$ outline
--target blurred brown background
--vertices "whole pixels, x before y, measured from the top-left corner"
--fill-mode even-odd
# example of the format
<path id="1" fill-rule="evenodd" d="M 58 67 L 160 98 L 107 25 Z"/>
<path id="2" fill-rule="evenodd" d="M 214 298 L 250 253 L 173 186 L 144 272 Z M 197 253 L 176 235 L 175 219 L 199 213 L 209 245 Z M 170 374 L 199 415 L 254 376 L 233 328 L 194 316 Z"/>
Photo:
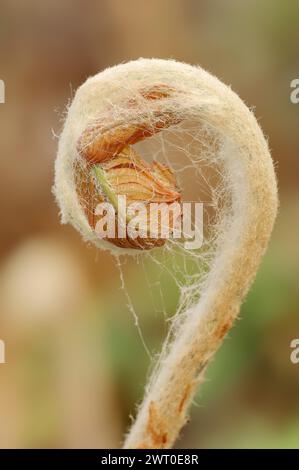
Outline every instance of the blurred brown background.
<path id="1" fill-rule="evenodd" d="M 173 58 L 202 66 L 233 87 L 249 105 L 254 107 L 260 123 L 268 136 L 279 179 L 281 207 L 272 242 L 253 288 L 241 312 L 242 320 L 237 323 L 207 373 L 207 381 L 200 391 L 192 410 L 192 419 L 184 431 L 177 447 L 299 447 L 299 365 L 290 363 L 290 341 L 299 336 L 298 286 L 299 266 L 298 241 L 299 237 L 298 138 L 299 106 L 290 102 L 290 81 L 299 77 L 299 2 L 295 0 L 226 0 L 160 0 L 36 1 L 0 0 L 0 77 L 6 84 L 6 103 L 0 105 L 0 211 L 1 215 L 0 320 L 0 337 L 6 344 L 6 364 L 0 364 L 0 447 L 119 447 L 135 403 L 141 398 L 149 364 L 120 285 L 119 273 L 111 256 L 86 246 L 72 228 L 60 225 L 58 213 L 51 191 L 55 153 L 66 105 L 76 89 L 85 79 L 108 66 L 139 57 Z M 154 315 L 147 304 L 141 302 L 138 310 L 144 335 L 156 351 L 163 336 L 159 314 Z M 138 280 L 138 267 L 130 262 L 127 268 L 131 286 Z M 170 312 L 175 302 L 170 291 L 166 299 Z"/>

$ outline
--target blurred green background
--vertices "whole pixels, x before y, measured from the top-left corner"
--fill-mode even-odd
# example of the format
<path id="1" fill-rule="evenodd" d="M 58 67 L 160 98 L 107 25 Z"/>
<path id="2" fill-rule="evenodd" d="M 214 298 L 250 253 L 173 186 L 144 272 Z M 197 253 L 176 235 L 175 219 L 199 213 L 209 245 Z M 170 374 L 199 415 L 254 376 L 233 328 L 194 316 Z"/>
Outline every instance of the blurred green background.
<path id="1" fill-rule="evenodd" d="M 6 103 L 0 106 L 0 211 L 1 215 L 0 252 L 0 337 L 6 344 L 6 364 L 0 364 L 0 447 L 118 447 L 142 394 L 150 363 L 142 345 L 112 256 L 85 245 L 72 228 L 60 225 L 58 211 L 51 193 L 55 153 L 66 105 L 76 89 L 86 78 L 111 65 L 139 57 L 173 58 L 202 66 L 230 85 L 255 110 L 257 117 L 269 140 L 279 180 L 281 207 L 271 243 L 251 292 L 242 308 L 241 315 L 207 372 L 207 379 L 197 395 L 191 411 L 192 417 L 177 444 L 178 448 L 225 447 L 299 447 L 299 366 L 290 362 L 290 341 L 299 337 L 299 249 L 298 127 L 299 106 L 290 102 L 290 82 L 299 76 L 299 2 L 295 0 L 204 0 L 162 0 L 36 1 L 0 0 L 0 77 L 6 83 Z M 140 281 L 140 266 L 129 260 L 124 268 L 130 291 L 139 291 L 134 300 L 145 340 L 157 352 L 167 329 L 162 313 L 154 312 L 147 300 L 147 284 Z M 163 284 L 165 307 L 170 314 L 174 311 L 177 293 L 167 276 Z"/>

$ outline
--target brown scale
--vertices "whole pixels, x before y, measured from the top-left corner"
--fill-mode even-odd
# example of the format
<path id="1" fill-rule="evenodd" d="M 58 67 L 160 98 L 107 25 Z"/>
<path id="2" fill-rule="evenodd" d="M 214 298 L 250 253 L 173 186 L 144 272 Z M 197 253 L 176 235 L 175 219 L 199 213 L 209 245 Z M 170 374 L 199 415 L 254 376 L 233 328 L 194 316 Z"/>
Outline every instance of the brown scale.
<path id="1" fill-rule="evenodd" d="M 181 195 L 172 172 L 166 165 L 154 162 L 150 165 L 143 161 L 137 153 L 129 146 L 157 133 L 166 128 L 180 122 L 173 112 L 168 109 L 164 111 L 161 102 L 172 95 L 175 90 L 163 84 L 159 84 L 147 89 L 141 89 L 140 94 L 146 100 L 155 104 L 151 117 L 150 123 L 145 121 L 137 124 L 133 122 L 120 123 L 116 125 L 105 122 L 98 122 L 86 128 L 80 137 L 77 146 L 78 152 L 84 162 L 80 158 L 75 166 L 75 182 L 80 201 L 91 227 L 95 230 L 96 222 L 95 209 L 98 203 L 109 200 L 101 190 L 92 170 L 93 165 L 100 165 L 105 174 L 106 181 L 116 195 L 126 195 L 127 205 L 133 202 L 141 202 L 148 204 L 153 202 L 160 203 L 164 202 L 168 204 L 181 201 Z M 162 238 L 130 238 L 127 232 L 127 238 L 107 238 L 106 240 L 120 247 L 147 250 L 164 245 L 166 240 Z M 140 102 L 136 100 L 130 100 L 127 105 L 138 112 L 138 106 Z M 171 231 L 175 222 L 170 216 L 169 226 Z"/>

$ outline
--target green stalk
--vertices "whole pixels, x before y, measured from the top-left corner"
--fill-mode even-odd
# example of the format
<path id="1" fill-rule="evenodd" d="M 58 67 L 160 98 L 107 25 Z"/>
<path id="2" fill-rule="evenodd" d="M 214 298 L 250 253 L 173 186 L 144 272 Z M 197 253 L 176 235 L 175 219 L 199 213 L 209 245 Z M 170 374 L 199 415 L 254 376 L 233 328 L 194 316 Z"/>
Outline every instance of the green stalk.
<path id="1" fill-rule="evenodd" d="M 105 172 L 101 167 L 100 165 L 94 165 L 93 168 L 94 173 L 98 182 L 99 182 L 101 189 L 109 201 L 113 206 L 117 213 L 118 209 L 118 204 L 117 195 L 115 194 L 106 178 Z"/>

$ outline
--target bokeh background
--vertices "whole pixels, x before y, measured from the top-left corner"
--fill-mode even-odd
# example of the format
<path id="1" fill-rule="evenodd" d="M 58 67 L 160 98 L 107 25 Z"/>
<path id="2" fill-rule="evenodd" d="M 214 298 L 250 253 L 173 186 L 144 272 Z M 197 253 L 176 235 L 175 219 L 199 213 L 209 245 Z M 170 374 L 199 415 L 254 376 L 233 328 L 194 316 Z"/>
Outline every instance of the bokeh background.
<path id="1" fill-rule="evenodd" d="M 78 86 L 88 77 L 110 65 L 140 57 L 173 58 L 202 66 L 233 87 L 256 112 L 258 119 L 269 139 L 279 181 L 281 206 L 272 241 L 254 285 L 241 311 L 241 318 L 231 332 L 207 372 L 207 379 L 196 397 L 192 410 L 192 420 L 186 427 L 177 446 L 181 448 L 224 447 L 299 447 L 299 366 L 290 362 L 290 341 L 299 337 L 299 252 L 298 247 L 299 233 L 298 140 L 299 106 L 290 102 L 290 81 L 299 77 L 299 2 L 295 0 L 158 0 L 38 1 L 0 0 L 0 77 L 6 83 L 6 103 L 0 105 L 0 212 L 1 216 L 0 249 L 0 337 L 6 344 L 6 364 L 0 364 L 0 447 L 118 447 L 142 392 L 150 363 L 140 340 L 120 282 L 119 273 L 112 256 L 85 245 L 72 228 L 60 225 L 58 211 L 51 191 L 55 153 L 66 106 Z M 160 317 L 142 299 L 146 285 L 139 285 L 139 267 L 129 261 L 125 267 L 130 287 L 138 286 L 138 311 L 143 334 L 156 351 L 165 333 Z M 168 310 L 174 309 L 174 297 L 165 285 Z"/>

